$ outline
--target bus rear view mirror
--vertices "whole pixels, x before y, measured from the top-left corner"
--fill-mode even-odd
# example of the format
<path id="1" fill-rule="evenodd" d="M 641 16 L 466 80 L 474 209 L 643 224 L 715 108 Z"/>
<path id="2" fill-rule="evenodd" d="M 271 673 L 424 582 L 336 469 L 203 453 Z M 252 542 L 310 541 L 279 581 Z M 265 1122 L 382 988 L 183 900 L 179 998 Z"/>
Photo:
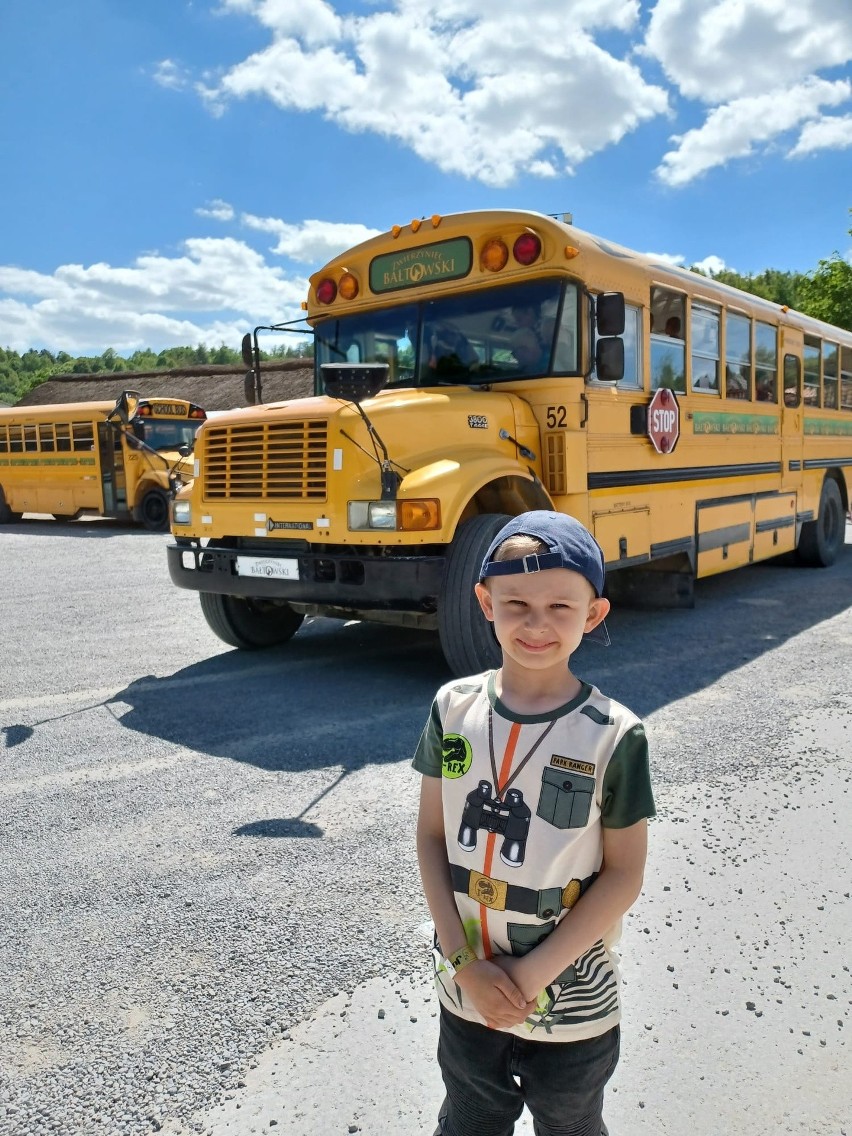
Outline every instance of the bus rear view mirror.
<path id="1" fill-rule="evenodd" d="M 619 336 L 623 334 L 625 329 L 625 305 L 623 293 L 618 292 L 600 294 L 597 298 L 595 307 L 597 332 L 601 337 Z"/>
<path id="2" fill-rule="evenodd" d="M 118 419 L 123 425 L 128 425 L 135 416 L 139 400 L 139 395 L 135 392 L 128 390 L 124 390 L 117 400 L 114 408 L 107 416 L 107 420 Z"/>
<path id="3" fill-rule="evenodd" d="M 389 373 L 389 365 L 372 363 L 350 363 L 324 363 L 321 367 L 322 380 L 325 393 L 332 397 L 352 402 L 359 403 L 376 395 L 387 384 Z"/>
<path id="4" fill-rule="evenodd" d="M 253 347 L 252 334 L 246 333 L 242 339 L 241 344 L 241 353 L 243 362 L 248 368 L 253 369 L 254 365 Z"/>
<path id="5" fill-rule="evenodd" d="M 612 336 L 598 339 L 596 345 L 595 360 L 597 381 L 614 383 L 620 381 L 624 375 L 624 343 L 622 339 L 616 336 Z"/>

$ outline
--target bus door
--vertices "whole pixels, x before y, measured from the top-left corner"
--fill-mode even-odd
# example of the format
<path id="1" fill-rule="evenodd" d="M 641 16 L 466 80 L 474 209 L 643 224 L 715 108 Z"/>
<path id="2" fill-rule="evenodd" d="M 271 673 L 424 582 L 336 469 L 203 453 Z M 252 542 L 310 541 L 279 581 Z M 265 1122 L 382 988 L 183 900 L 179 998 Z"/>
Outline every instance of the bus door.
<path id="1" fill-rule="evenodd" d="M 781 480 L 782 490 L 800 491 L 803 483 L 803 422 L 804 416 L 802 376 L 803 338 L 801 331 L 783 326 L 781 330 L 781 455 L 782 465 Z"/>
<path id="2" fill-rule="evenodd" d="M 116 477 L 117 469 L 121 469 L 121 460 L 120 441 L 120 435 L 110 423 L 104 422 L 98 422 L 98 442 L 103 503 L 103 511 L 105 516 L 115 516 L 118 510 Z"/>

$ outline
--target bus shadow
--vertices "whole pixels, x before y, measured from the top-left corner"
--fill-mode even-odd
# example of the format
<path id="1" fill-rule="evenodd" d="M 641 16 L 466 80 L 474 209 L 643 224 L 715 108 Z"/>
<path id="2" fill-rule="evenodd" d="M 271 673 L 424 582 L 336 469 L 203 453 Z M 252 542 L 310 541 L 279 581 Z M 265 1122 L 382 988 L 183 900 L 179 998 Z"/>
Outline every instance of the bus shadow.
<path id="1" fill-rule="evenodd" d="M 339 766 L 345 775 L 363 767 L 409 760 L 426 719 L 435 689 L 449 678 L 435 635 L 363 623 L 345 625 L 333 620 L 310 621 L 288 645 L 262 652 L 227 651 L 161 678 L 150 676 L 136 680 L 110 700 L 112 711 L 124 727 L 194 750 L 271 771 L 296 771 Z M 697 582 L 695 610 L 614 610 L 608 621 L 612 647 L 584 643 L 575 655 L 573 670 L 643 716 L 695 692 L 846 609 L 852 600 L 852 546 L 848 546 L 830 569 L 809 569 L 773 561 Z"/>
<path id="2" fill-rule="evenodd" d="M 0 529 L 0 542 L 5 534 L 15 534 L 40 537 L 103 538 L 121 536 L 165 537 L 170 535 L 163 532 L 151 532 L 131 522 L 122 522 L 107 518 L 87 516 L 74 520 L 57 520 L 40 514 L 31 516 L 25 515 L 20 521 L 2 525 Z"/>

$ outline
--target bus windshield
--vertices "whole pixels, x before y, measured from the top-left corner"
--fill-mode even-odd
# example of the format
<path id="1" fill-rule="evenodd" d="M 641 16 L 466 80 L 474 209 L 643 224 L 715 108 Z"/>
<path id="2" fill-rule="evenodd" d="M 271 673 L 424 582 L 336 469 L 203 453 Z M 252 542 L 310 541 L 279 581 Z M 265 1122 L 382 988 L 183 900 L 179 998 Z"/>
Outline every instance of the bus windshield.
<path id="1" fill-rule="evenodd" d="M 388 363 L 390 387 L 426 387 L 441 384 L 462 385 L 485 384 L 553 374 L 572 374 L 578 371 L 578 289 L 574 283 L 560 279 L 544 279 L 470 292 L 317 322 L 315 354 L 318 362 Z"/>
<path id="2" fill-rule="evenodd" d="M 160 420 L 149 418 L 136 418 L 133 422 L 134 435 L 156 450 L 176 450 L 183 445 L 192 447 L 196 431 L 201 423 L 199 419 L 185 420 Z"/>

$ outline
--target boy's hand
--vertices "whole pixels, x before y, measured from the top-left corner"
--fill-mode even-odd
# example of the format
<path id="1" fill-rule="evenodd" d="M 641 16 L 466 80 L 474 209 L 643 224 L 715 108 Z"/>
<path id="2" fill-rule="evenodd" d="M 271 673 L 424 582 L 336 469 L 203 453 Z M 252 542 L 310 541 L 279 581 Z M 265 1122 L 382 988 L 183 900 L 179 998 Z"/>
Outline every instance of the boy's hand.
<path id="1" fill-rule="evenodd" d="M 495 955 L 492 960 L 494 964 L 503 970 L 520 992 L 522 997 L 528 994 L 533 994 L 533 1000 L 528 1004 L 534 1007 L 537 1003 L 539 991 L 532 991 L 529 987 L 529 978 L 526 967 L 524 966 L 522 957 L 507 955 Z"/>
<path id="2" fill-rule="evenodd" d="M 465 995 L 484 1019 L 490 1028 L 507 1028 L 521 1023 L 535 1009 L 536 1001 L 527 1002 L 507 972 L 490 960 L 479 960 L 469 964 L 457 973 L 455 980 Z"/>

